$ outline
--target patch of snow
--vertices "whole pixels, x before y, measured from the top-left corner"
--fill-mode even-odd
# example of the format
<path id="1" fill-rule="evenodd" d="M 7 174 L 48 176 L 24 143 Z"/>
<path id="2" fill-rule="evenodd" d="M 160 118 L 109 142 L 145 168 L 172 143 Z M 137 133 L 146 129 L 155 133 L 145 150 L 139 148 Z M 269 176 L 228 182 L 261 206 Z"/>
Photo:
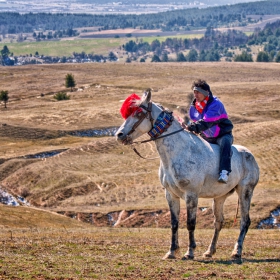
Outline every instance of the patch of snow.
<path id="1" fill-rule="evenodd" d="M 54 156 L 63 152 L 68 149 L 62 149 L 60 150 L 45 152 L 34 154 L 24 156 L 24 158 L 46 158 Z"/>
<path id="2" fill-rule="evenodd" d="M 276 209 L 270 213 L 270 216 L 266 219 L 262 220 L 259 224 L 257 228 L 259 229 L 274 228 L 279 228 L 280 230 L 280 208 L 278 208 Z"/>
<path id="3" fill-rule="evenodd" d="M 29 204 L 23 197 L 19 196 L 16 197 L 10 194 L 4 190 L 0 187 L 0 203 L 1 203 L 5 205 L 14 206 L 25 205 L 29 206 Z"/>

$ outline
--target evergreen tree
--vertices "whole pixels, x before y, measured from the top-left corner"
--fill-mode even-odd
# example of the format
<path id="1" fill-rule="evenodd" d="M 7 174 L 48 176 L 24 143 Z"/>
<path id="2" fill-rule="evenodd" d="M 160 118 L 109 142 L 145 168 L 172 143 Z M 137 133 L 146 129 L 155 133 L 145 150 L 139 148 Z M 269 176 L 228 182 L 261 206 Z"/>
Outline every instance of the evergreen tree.
<path id="1" fill-rule="evenodd" d="M 202 50 L 199 55 L 199 61 L 206 61 L 206 54 L 205 50 Z"/>
<path id="2" fill-rule="evenodd" d="M 162 57 L 162 62 L 168 62 L 169 59 L 167 53 L 164 53 Z"/>
<path id="3" fill-rule="evenodd" d="M 257 57 L 256 61 L 259 62 L 269 62 L 270 58 L 269 60 L 269 56 L 267 52 L 261 51 L 260 51 L 257 56 Z"/>
<path id="4" fill-rule="evenodd" d="M 4 103 L 4 107 L 7 108 L 6 103 L 7 105 L 8 99 L 9 101 L 8 91 L 6 91 L 2 90 L 0 93 L 0 101 L 3 101 Z"/>
<path id="5" fill-rule="evenodd" d="M 181 52 L 177 54 L 177 60 L 178 62 L 182 62 L 187 61 L 183 53 Z"/>
<path id="6" fill-rule="evenodd" d="M 71 74 L 67 74 L 65 78 L 65 84 L 66 88 L 71 88 L 71 93 L 72 91 L 74 86 L 75 88 L 76 84 L 76 83 L 73 75 Z"/>
<path id="7" fill-rule="evenodd" d="M 280 51 L 279 51 L 276 56 L 275 61 L 275 62 L 280 63 Z"/>
<path id="8" fill-rule="evenodd" d="M 152 58 L 151 62 L 161 62 L 160 58 L 156 55 L 155 54 Z"/>
<path id="9" fill-rule="evenodd" d="M 248 53 L 245 51 L 243 51 L 241 55 L 237 55 L 234 57 L 234 61 L 237 62 L 253 62 L 253 60 L 252 55 Z"/>
<path id="10" fill-rule="evenodd" d="M 118 58 L 115 54 L 114 52 L 110 51 L 109 54 L 109 61 L 117 61 L 118 59 Z"/>
<path id="11" fill-rule="evenodd" d="M 191 49 L 188 55 L 187 54 L 187 59 L 189 62 L 193 62 L 197 61 L 198 57 L 198 53 L 195 49 Z"/>
<path id="12" fill-rule="evenodd" d="M 7 46 L 5 45 L 1 51 L 1 54 L 2 58 L 5 58 L 9 56 L 10 52 Z"/>

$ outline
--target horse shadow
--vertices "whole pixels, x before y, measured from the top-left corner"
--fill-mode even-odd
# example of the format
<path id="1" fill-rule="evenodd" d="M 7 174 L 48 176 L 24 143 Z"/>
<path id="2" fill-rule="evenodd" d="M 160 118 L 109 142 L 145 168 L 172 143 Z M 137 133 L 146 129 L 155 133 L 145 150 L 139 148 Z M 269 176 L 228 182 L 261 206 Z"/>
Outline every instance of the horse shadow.
<path id="1" fill-rule="evenodd" d="M 265 259 L 253 259 L 241 258 L 243 259 L 233 260 L 196 260 L 196 262 L 208 264 L 211 263 L 215 263 L 225 265 L 240 264 L 238 265 L 245 263 L 245 262 L 252 263 L 280 263 L 280 259 L 269 259 L 271 258 Z"/>

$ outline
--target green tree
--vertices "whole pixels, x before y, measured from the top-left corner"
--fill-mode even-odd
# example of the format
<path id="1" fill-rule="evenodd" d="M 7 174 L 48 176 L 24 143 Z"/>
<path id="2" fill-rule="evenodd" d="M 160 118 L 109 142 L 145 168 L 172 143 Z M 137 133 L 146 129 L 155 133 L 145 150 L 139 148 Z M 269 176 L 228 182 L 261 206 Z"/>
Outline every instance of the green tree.
<path id="1" fill-rule="evenodd" d="M 193 62 L 197 61 L 198 57 L 198 53 L 195 49 L 191 49 L 188 55 L 187 54 L 187 59 L 189 62 Z"/>
<path id="2" fill-rule="evenodd" d="M 153 41 L 152 40 L 151 47 L 152 51 L 154 51 L 158 48 L 160 48 L 161 44 L 159 40 L 157 39 Z"/>
<path id="3" fill-rule="evenodd" d="M 161 62 L 168 62 L 169 58 L 168 59 L 168 54 L 166 53 L 164 53 L 161 60 L 163 61 Z"/>
<path id="4" fill-rule="evenodd" d="M 259 62 L 268 62 L 270 61 L 269 54 L 267 52 L 261 51 L 260 51 L 257 56 L 256 61 Z"/>
<path id="5" fill-rule="evenodd" d="M 278 37 L 280 37 L 280 28 L 277 28 L 275 32 L 275 36 Z"/>
<path id="6" fill-rule="evenodd" d="M 179 62 L 182 62 L 187 61 L 183 53 L 181 52 L 180 51 L 177 55 L 177 59 L 175 59 Z"/>
<path id="7" fill-rule="evenodd" d="M 280 63 L 280 51 L 279 51 L 276 56 L 275 61 L 275 62 Z"/>
<path id="8" fill-rule="evenodd" d="M 108 55 L 110 61 L 117 61 L 118 59 L 118 58 L 115 54 L 114 52 L 110 51 L 109 53 L 109 57 Z"/>
<path id="9" fill-rule="evenodd" d="M 252 54 L 250 54 L 245 51 L 243 51 L 242 54 L 238 55 L 235 56 L 234 59 L 235 62 L 253 62 Z"/>
<path id="10" fill-rule="evenodd" d="M 155 54 L 152 58 L 151 62 L 161 62 L 160 58 L 156 55 Z"/>
<path id="11" fill-rule="evenodd" d="M 76 85 L 76 83 L 73 75 L 71 74 L 67 74 L 65 78 L 65 84 L 66 88 L 71 88 L 71 92 L 73 91 L 73 87 L 77 86 Z"/>
<path id="12" fill-rule="evenodd" d="M 0 93 L 0 101 L 3 101 L 4 103 L 4 107 L 7 108 L 6 103 L 7 105 L 8 99 L 9 101 L 8 91 L 6 91 L 2 90 Z"/>
<path id="13" fill-rule="evenodd" d="M 1 51 L 1 54 L 2 58 L 5 58 L 9 56 L 10 52 L 7 46 L 5 45 Z"/>
<path id="14" fill-rule="evenodd" d="M 0 52 L 0 64 L 5 65 L 5 59 L 8 58 L 8 57 L 10 53 L 10 52 L 7 46 L 5 45 L 1 51 Z"/>

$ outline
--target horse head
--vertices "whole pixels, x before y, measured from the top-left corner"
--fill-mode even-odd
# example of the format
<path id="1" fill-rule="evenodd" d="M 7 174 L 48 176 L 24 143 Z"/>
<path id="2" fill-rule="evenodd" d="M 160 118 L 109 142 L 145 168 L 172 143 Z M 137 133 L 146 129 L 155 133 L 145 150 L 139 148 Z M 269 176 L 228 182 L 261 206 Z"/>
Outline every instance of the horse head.
<path id="1" fill-rule="evenodd" d="M 120 111 L 125 121 L 118 130 L 115 135 L 118 141 L 125 145 L 132 144 L 134 140 L 144 134 L 149 132 L 152 128 L 155 120 L 160 113 L 163 110 L 151 102 L 151 90 L 149 89 L 143 93 L 141 100 L 137 95 L 133 94 L 126 99 L 121 107 Z"/>

